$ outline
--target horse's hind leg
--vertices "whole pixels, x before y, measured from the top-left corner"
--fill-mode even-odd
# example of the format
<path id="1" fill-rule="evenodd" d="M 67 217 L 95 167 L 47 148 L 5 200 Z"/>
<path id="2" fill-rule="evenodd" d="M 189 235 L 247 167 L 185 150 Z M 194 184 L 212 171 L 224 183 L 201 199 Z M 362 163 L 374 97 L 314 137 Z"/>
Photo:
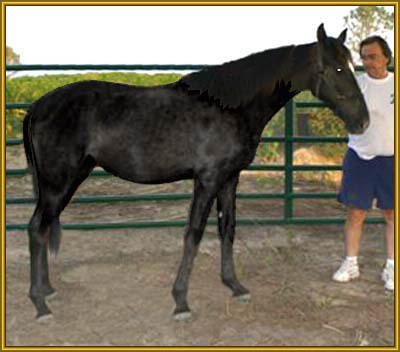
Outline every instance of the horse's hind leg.
<path id="1" fill-rule="evenodd" d="M 49 203 L 43 203 L 40 198 L 38 204 L 30 222 L 28 231 L 29 237 L 29 245 L 31 260 L 31 286 L 29 294 L 30 297 L 37 310 L 37 318 L 39 319 L 50 315 L 51 313 L 45 302 L 45 297 L 54 293 L 55 291 L 51 286 L 49 279 L 48 268 L 48 256 L 47 252 L 48 248 L 48 242 L 54 231 L 60 231 L 55 227 L 60 224 L 54 220 L 56 216 L 55 211 L 57 210 Z"/>
<path id="2" fill-rule="evenodd" d="M 49 223 L 48 227 L 48 231 L 49 235 L 45 237 L 47 237 L 49 242 L 51 241 L 52 243 L 46 243 L 46 250 L 42 251 L 39 257 L 40 263 L 40 267 L 43 268 L 42 273 L 42 279 L 41 279 L 43 286 L 42 290 L 45 296 L 48 300 L 56 296 L 56 291 L 50 283 L 48 269 L 48 247 L 50 247 L 50 252 L 56 253 L 55 252 L 54 248 L 59 246 L 54 244 L 55 243 L 59 243 L 61 236 L 61 227 L 59 219 L 59 214 L 53 217 L 49 216 L 47 222 Z"/>
<path id="3" fill-rule="evenodd" d="M 244 300 L 248 300 L 250 297 L 249 291 L 241 285 L 236 276 L 233 257 L 233 246 L 235 234 L 236 215 L 235 214 L 236 192 L 239 176 L 236 176 L 226 182 L 217 195 L 218 223 L 221 245 L 221 276 L 222 282 L 232 290 L 235 297 Z"/>
<path id="4" fill-rule="evenodd" d="M 193 265 L 194 259 L 197 253 L 199 244 L 202 238 L 207 219 L 213 202 L 214 196 L 209 186 L 207 190 L 198 180 L 195 180 L 194 191 L 192 203 L 189 218 L 189 224 L 184 237 L 184 252 L 177 276 L 172 292 L 176 305 L 174 313 L 174 318 L 177 320 L 183 320 L 190 317 L 190 310 L 187 301 L 187 295 L 189 279 Z"/>
<path id="5" fill-rule="evenodd" d="M 44 298 L 55 293 L 50 283 L 48 271 L 48 246 L 51 252 L 57 253 L 59 247 L 61 232 L 59 217 L 62 211 L 68 203 L 79 185 L 89 175 L 95 164 L 93 159 L 88 158 L 84 162 L 80 164 L 79 171 L 76 171 L 74 177 L 70 177 L 63 187 L 57 188 L 40 185 L 40 194 L 36 208 L 30 222 L 28 231 L 29 237 L 29 244 L 31 260 L 31 286 L 29 295 L 33 303 L 37 310 L 37 318 L 41 320 L 52 313 L 47 306 Z"/>

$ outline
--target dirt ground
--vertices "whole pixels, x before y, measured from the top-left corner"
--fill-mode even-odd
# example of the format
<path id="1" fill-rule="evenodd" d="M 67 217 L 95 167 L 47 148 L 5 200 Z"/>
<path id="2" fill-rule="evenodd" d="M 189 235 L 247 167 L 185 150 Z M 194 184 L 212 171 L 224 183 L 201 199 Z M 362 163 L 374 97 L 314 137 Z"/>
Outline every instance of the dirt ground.
<path id="1" fill-rule="evenodd" d="M 343 225 L 307 226 L 238 226 L 235 245 L 235 258 L 238 277 L 251 292 L 251 302 L 244 304 L 236 301 L 220 280 L 219 242 L 215 226 L 207 227 L 192 274 L 188 296 L 193 315 L 188 322 L 175 322 L 172 317 L 174 306 L 171 290 L 182 254 L 183 228 L 106 230 L 85 231 L 64 230 L 60 254 L 50 260 L 51 281 L 59 294 L 48 303 L 53 312 L 53 318 L 42 323 L 35 322 L 35 310 L 27 295 L 29 288 L 29 262 L 28 239 L 25 231 L 9 231 L 6 235 L 6 346 L 13 346 L 394 346 L 394 295 L 384 290 L 380 275 L 385 258 L 383 225 L 365 225 L 360 260 L 361 277 L 345 285 L 331 281 L 332 274 L 340 263 L 343 253 Z M 62 223 L 150 220 L 186 220 L 189 201 L 166 201 L 104 204 L 71 204 L 61 216 Z M 82 185 L 78 194 L 123 194 L 191 191 L 191 181 L 159 186 L 142 186 L 111 178 L 92 178 Z M 283 206 L 280 200 L 238 200 L 237 218 L 282 216 Z M 295 216 L 342 216 L 345 210 L 334 200 L 304 201 L 295 202 Z M 277 177 L 269 177 L 242 175 L 239 192 L 269 192 L 282 191 L 283 181 L 280 173 Z M 31 196 L 30 177 L 7 178 L 7 196 Z M 34 205 L 8 205 L 6 211 L 6 223 L 27 223 Z M 322 188 L 320 183 L 296 182 L 296 190 L 308 192 L 335 190 Z M 7 168 L 24 167 L 23 157 L 7 153 Z"/>

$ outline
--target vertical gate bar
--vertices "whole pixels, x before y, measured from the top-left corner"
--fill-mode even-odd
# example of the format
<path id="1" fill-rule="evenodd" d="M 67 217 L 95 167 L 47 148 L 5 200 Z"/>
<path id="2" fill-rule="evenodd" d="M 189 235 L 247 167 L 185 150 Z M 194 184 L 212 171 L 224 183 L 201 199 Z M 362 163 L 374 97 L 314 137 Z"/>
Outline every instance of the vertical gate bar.
<path id="1" fill-rule="evenodd" d="M 295 104 L 292 98 L 285 106 L 285 175 L 284 206 L 284 219 L 287 220 L 293 218 L 293 199 L 291 196 L 293 192 L 293 144 L 294 124 Z"/>

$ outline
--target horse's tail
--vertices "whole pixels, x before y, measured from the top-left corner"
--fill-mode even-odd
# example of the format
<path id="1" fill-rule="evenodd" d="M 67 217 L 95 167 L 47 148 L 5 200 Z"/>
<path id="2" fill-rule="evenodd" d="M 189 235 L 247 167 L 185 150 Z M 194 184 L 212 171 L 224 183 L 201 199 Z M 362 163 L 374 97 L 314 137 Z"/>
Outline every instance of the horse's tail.
<path id="1" fill-rule="evenodd" d="M 32 122 L 33 114 L 31 109 L 26 115 L 23 122 L 23 136 L 24 146 L 28 167 L 32 175 L 33 191 L 35 200 L 37 201 L 37 207 L 41 206 L 40 205 L 40 196 L 39 175 L 36 156 L 35 153 L 32 136 Z M 57 254 L 60 246 L 61 238 L 61 228 L 58 217 L 54 219 L 46 219 L 45 222 L 50 221 L 49 242 L 49 247 L 50 253 Z M 46 214 L 42 214 L 42 216 L 47 216 Z"/>
<path id="2" fill-rule="evenodd" d="M 31 135 L 31 123 L 32 113 L 30 109 L 26 115 L 23 122 L 23 140 L 28 169 L 32 176 L 33 191 L 34 199 L 37 200 L 39 195 L 39 191 L 36 167 L 34 160 L 33 149 L 33 145 Z"/>

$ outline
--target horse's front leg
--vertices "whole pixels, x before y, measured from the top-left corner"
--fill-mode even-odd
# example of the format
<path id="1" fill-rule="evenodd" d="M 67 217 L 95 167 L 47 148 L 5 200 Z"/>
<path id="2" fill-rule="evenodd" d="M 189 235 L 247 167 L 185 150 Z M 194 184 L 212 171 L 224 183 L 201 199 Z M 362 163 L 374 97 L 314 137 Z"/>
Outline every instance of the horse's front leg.
<path id="1" fill-rule="evenodd" d="M 215 194 L 212 190 L 213 187 L 206 187 L 197 180 L 195 180 L 194 187 L 193 198 L 189 216 L 189 222 L 184 239 L 184 251 L 183 256 L 173 288 L 172 292 L 176 305 L 174 313 L 174 318 L 177 320 L 184 320 L 190 318 L 191 314 L 187 301 L 187 295 L 189 280 L 193 265 L 194 259 L 198 251 L 199 244 L 202 238 L 203 234 L 212 205 Z"/>
<path id="2" fill-rule="evenodd" d="M 235 234 L 236 216 L 236 191 L 239 178 L 238 174 L 225 183 L 217 195 L 218 221 L 219 232 L 221 243 L 221 278 L 223 283 L 233 291 L 233 296 L 237 297 L 242 300 L 246 301 L 250 299 L 250 293 L 245 287 L 241 285 L 236 276 L 233 255 L 233 246 Z"/>

